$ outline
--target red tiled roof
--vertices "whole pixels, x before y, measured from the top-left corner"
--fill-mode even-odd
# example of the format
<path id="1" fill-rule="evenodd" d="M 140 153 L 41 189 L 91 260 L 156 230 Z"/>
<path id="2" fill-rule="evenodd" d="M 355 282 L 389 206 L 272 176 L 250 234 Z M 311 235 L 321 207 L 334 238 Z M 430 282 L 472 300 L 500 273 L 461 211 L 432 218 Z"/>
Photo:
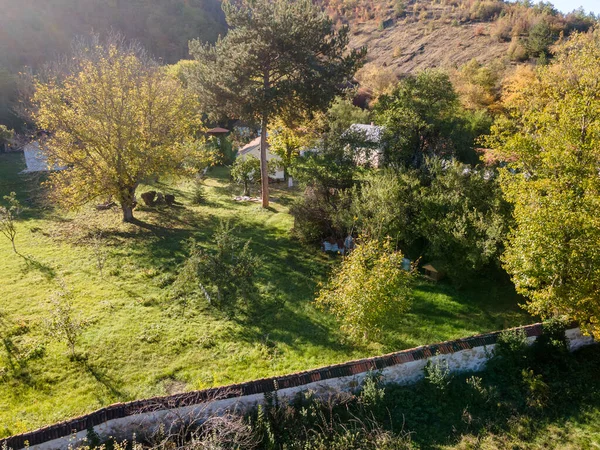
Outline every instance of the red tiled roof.
<path id="1" fill-rule="evenodd" d="M 230 130 L 223 128 L 219 127 L 215 127 L 207 131 L 208 134 L 221 134 L 228 133 Z"/>

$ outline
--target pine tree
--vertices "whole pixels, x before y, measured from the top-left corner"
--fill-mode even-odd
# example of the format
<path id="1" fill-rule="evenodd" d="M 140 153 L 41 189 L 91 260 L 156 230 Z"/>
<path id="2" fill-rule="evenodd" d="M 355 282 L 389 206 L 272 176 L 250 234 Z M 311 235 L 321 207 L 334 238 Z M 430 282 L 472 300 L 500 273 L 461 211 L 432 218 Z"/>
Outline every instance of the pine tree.
<path id="1" fill-rule="evenodd" d="M 343 88 L 344 84 L 362 64 L 367 49 L 346 51 L 349 39 L 347 26 L 335 32 L 332 21 L 311 0 L 225 0 L 223 7 L 230 30 L 226 36 L 213 45 L 204 45 L 198 40 L 190 41 L 190 51 L 198 64 L 188 72 L 191 87 L 199 92 L 203 102 L 213 117 L 230 116 L 261 123 L 261 153 L 262 207 L 269 207 L 268 180 L 266 155 L 267 131 L 271 119 L 283 111 L 312 111 L 326 108 L 334 96 Z"/>

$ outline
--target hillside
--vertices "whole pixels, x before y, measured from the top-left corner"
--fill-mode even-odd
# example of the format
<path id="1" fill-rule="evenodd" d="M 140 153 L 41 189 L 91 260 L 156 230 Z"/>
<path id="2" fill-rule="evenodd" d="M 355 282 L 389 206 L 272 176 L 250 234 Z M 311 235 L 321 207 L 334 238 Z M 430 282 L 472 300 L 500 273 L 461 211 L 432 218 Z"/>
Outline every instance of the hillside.
<path id="1" fill-rule="evenodd" d="M 579 10 L 565 15 L 554 9 L 550 3 L 532 5 L 493 0 L 323 0 L 323 5 L 338 26 L 349 25 L 351 32 L 351 48 L 368 46 L 368 62 L 381 67 L 389 66 L 396 75 L 411 73 L 428 68 L 447 68 L 458 67 L 473 59 L 484 65 L 493 63 L 498 69 L 516 63 L 548 56 L 550 47 L 559 37 L 562 32 L 567 35 L 574 31 L 586 30 L 596 22 L 595 18 Z"/>
<path id="2" fill-rule="evenodd" d="M 455 27 L 450 24 L 431 25 L 433 22 L 399 22 L 381 31 L 374 22 L 355 23 L 350 45 L 355 48 L 367 45 L 369 50 L 368 61 L 380 66 L 390 67 L 397 75 L 417 72 L 424 69 L 437 67 L 448 68 L 460 66 L 474 58 L 484 65 L 505 59 L 510 44 L 493 39 L 488 32 L 492 23 L 478 24 L 467 23 Z"/>

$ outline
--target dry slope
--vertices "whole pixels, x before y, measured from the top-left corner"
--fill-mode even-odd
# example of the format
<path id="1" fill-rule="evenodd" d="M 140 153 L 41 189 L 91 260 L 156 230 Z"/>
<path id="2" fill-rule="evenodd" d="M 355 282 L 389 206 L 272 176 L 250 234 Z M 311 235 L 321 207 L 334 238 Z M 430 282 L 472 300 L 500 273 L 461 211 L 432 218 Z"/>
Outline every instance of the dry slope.
<path id="1" fill-rule="evenodd" d="M 501 42 L 491 37 L 489 31 L 492 23 L 463 24 L 455 26 L 451 24 L 435 22 L 419 22 L 399 21 L 382 30 L 376 23 L 372 21 L 352 24 L 351 47 L 368 46 L 368 61 L 377 65 L 390 67 L 398 75 L 416 72 L 423 69 L 436 67 L 447 68 L 459 66 L 474 58 L 483 64 L 499 61 L 507 62 L 508 42 Z"/>

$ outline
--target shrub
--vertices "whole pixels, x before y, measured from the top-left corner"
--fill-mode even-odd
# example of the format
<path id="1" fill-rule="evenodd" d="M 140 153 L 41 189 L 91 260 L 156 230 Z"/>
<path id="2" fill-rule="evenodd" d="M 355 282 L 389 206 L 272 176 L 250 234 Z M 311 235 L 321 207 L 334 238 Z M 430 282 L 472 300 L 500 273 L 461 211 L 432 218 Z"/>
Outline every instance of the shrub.
<path id="1" fill-rule="evenodd" d="M 192 204 L 196 205 L 200 205 L 206 203 L 206 198 L 205 187 L 201 180 L 195 180 L 192 193 Z"/>
<path id="2" fill-rule="evenodd" d="M 203 297 L 212 305 L 220 308 L 233 305 L 240 300 L 252 300 L 257 293 L 256 280 L 256 273 L 259 267 L 260 259 L 254 255 L 250 248 L 250 240 L 245 241 L 234 236 L 232 227 L 226 222 L 221 222 L 213 237 L 216 247 L 216 251 L 210 251 L 201 247 L 192 237 L 187 243 L 189 255 L 181 267 L 176 280 L 172 286 L 174 297 L 186 301 L 190 296 Z"/>
<path id="3" fill-rule="evenodd" d="M 495 39 L 500 42 L 507 42 L 511 40 L 512 27 L 509 21 L 505 18 L 501 18 L 496 21 L 492 26 L 490 33 L 491 37 Z"/>
<path id="4" fill-rule="evenodd" d="M 424 377 L 426 384 L 433 387 L 437 392 L 444 393 L 452 381 L 452 376 L 451 376 L 447 361 L 435 362 L 429 359 L 424 369 Z"/>
<path id="5" fill-rule="evenodd" d="M 76 318 L 73 303 L 74 295 L 69 291 L 64 289 L 54 293 L 50 300 L 51 306 L 50 317 L 47 321 L 47 330 L 50 336 L 57 340 L 64 342 L 70 350 L 70 355 L 72 359 L 77 359 L 76 346 L 84 329 L 89 325 L 86 321 Z"/>
<path id="6" fill-rule="evenodd" d="M 404 0 L 396 0 L 394 7 L 394 11 L 397 18 L 401 18 L 405 16 L 406 14 L 406 4 Z"/>
<path id="7" fill-rule="evenodd" d="M 477 1 L 471 8 L 470 15 L 472 20 L 489 21 L 493 20 L 496 17 L 503 11 L 505 6 L 503 2 L 499 1 Z"/>
<path id="8" fill-rule="evenodd" d="M 363 381 L 359 397 L 359 401 L 364 405 L 370 408 L 374 408 L 381 404 L 385 395 L 385 390 L 382 385 L 383 377 L 381 372 L 369 372 Z"/>
<path id="9" fill-rule="evenodd" d="M 327 190 L 318 188 L 308 187 L 303 196 L 290 207 L 290 213 L 294 218 L 293 234 L 302 241 L 308 243 L 320 243 L 324 238 L 332 237 L 339 239 L 344 239 L 351 230 L 352 225 L 350 219 L 344 215 L 349 211 L 349 198 L 343 191 L 333 189 Z"/>
<path id="10" fill-rule="evenodd" d="M 542 408 L 546 406 L 549 398 L 549 388 L 548 384 L 544 382 L 541 374 L 535 374 L 533 370 L 529 369 L 530 370 L 523 369 L 522 372 L 523 383 L 526 389 L 526 400 L 528 406 L 536 408 Z"/>
<path id="11" fill-rule="evenodd" d="M 250 196 L 250 188 L 252 185 L 260 183 L 260 162 L 257 158 L 250 156 L 246 157 L 240 157 L 235 160 L 230 173 L 233 180 L 238 184 L 243 185 L 243 196 Z"/>
<path id="12" fill-rule="evenodd" d="M 526 61 L 529 56 L 527 50 L 519 38 L 513 37 L 510 45 L 507 52 L 510 59 L 514 61 L 521 62 Z"/>
<path id="13" fill-rule="evenodd" d="M 526 334 L 524 330 L 521 329 L 517 330 L 507 330 L 502 332 L 499 336 L 493 352 L 493 357 L 488 363 L 488 367 L 496 372 L 500 375 L 513 381 L 520 376 L 522 370 L 526 368 L 528 356 L 528 343 Z"/>
<path id="14" fill-rule="evenodd" d="M 319 307 L 331 311 L 342 323 L 341 328 L 353 338 L 361 338 L 366 339 L 370 336 L 377 336 L 381 329 L 396 323 L 401 316 L 406 313 L 410 306 L 413 274 L 402 269 L 403 254 L 394 250 L 390 238 L 382 241 L 369 240 L 358 244 L 331 277 L 329 282 L 319 293 L 316 302 Z"/>

